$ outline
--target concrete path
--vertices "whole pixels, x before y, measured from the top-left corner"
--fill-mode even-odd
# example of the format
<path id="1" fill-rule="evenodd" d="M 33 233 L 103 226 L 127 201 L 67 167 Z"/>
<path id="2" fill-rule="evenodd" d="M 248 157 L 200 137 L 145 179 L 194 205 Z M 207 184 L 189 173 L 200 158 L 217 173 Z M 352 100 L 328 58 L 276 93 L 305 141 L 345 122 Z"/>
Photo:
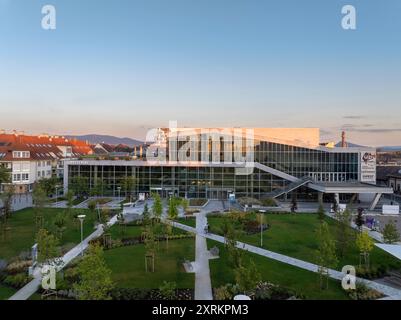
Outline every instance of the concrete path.
<path id="1" fill-rule="evenodd" d="M 318 266 L 315 264 L 281 254 L 247 244 L 241 242 L 237 242 L 237 247 L 239 248 L 268 258 L 306 270 L 317 273 L 318 271 Z M 357 278 L 357 281 L 361 282 L 371 288 L 381 292 L 389 298 L 397 300 L 401 300 L 401 290 L 396 289 L 389 286 L 378 283 L 374 281 L 367 280 L 362 278 Z M 209 234 L 201 233 L 203 232 L 198 233 L 198 230 L 192 227 L 178 223 L 179 222 L 172 222 L 171 224 L 175 227 L 194 233 L 205 238 L 211 239 L 221 243 L 225 243 L 224 237 L 218 235 L 207 233 Z M 329 276 L 334 279 L 340 281 L 344 278 L 344 274 L 338 270 L 329 269 Z"/>
<path id="2" fill-rule="evenodd" d="M 209 259 L 210 255 L 207 246 L 206 238 L 200 235 L 204 232 L 205 227 L 207 223 L 207 219 L 205 213 L 197 213 L 196 220 L 196 247 L 194 268 L 195 274 L 195 300 L 213 300 L 213 297 L 211 284 L 209 264 Z"/>
<path id="3" fill-rule="evenodd" d="M 87 248 L 90 241 L 97 238 L 103 234 L 103 226 L 99 225 L 95 231 L 76 246 L 68 252 L 62 257 L 62 263 L 57 267 L 57 271 L 60 271 Z M 42 278 L 41 271 L 41 267 L 36 267 L 33 273 L 34 279 L 22 288 L 9 298 L 9 300 L 26 300 L 36 292 L 40 288 Z M 108 223 L 109 226 L 111 226 L 117 222 L 117 216 L 114 216 Z"/>

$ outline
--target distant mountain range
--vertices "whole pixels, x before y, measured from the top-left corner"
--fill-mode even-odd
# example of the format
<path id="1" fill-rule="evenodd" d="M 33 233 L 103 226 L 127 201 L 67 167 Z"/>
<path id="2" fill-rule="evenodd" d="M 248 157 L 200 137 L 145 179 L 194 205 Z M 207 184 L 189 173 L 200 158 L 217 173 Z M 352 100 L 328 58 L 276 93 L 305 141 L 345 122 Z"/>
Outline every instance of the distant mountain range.
<path id="1" fill-rule="evenodd" d="M 382 146 L 384 147 L 379 147 L 378 146 L 377 151 L 382 152 L 401 151 L 401 146 Z"/>
<path id="2" fill-rule="evenodd" d="M 104 143 L 112 145 L 116 145 L 121 144 L 127 145 L 131 147 L 143 144 L 143 142 L 138 140 L 126 137 L 120 138 L 122 137 L 118 137 L 107 135 L 90 134 L 88 135 L 64 136 L 69 139 L 70 139 L 74 138 L 78 140 L 87 141 L 91 144 Z"/>
<path id="3" fill-rule="evenodd" d="M 361 145 L 360 145 L 349 142 L 347 142 L 347 146 L 350 147 L 366 147 Z M 341 141 L 339 142 L 334 146 L 337 147 L 341 147 L 342 143 Z"/>

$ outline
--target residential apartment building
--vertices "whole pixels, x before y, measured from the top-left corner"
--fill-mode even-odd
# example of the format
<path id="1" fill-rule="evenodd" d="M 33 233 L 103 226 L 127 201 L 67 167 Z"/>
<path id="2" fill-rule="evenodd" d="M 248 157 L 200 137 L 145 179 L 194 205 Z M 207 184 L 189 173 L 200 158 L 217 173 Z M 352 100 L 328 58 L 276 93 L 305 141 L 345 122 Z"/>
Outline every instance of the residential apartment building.
<path id="1" fill-rule="evenodd" d="M 67 158 L 71 159 L 92 153 L 92 150 L 88 144 L 84 142 L 75 140 L 71 141 L 62 137 L 45 135 L 37 136 L 30 136 L 16 132 L 9 134 L 2 132 L 0 135 L 0 165 L 4 166 L 10 170 L 11 182 L 15 187 L 16 193 L 27 193 L 32 191 L 33 186 L 39 179 L 57 176 L 62 178 L 63 168 L 63 164 L 62 160 Z"/>

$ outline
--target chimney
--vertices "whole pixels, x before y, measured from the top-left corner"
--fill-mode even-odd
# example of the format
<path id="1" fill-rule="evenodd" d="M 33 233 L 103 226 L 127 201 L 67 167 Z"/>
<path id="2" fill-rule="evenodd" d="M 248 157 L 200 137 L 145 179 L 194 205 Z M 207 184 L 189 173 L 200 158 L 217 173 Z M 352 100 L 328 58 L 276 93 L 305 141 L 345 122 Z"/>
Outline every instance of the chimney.
<path id="1" fill-rule="evenodd" d="M 342 148 L 346 148 L 347 146 L 346 140 L 346 136 L 345 131 L 342 131 L 341 140 L 341 146 Z"/>

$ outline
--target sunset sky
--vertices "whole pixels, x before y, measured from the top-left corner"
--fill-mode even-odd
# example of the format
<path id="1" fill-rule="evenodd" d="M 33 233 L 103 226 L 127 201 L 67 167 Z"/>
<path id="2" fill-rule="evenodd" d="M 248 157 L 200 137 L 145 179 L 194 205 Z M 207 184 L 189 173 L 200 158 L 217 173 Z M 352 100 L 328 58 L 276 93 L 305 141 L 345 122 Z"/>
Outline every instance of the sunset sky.
<path id="1" fill-rule="evenodd" d="M 320 127 L 323 141 L 340 140 L 340 130 L 345 129 L 351 142 L 367 145 L 401 145 L 401 0 L 330 1 L 314 0 L 118 0 L 114 1 L 98 0 L 0 0 L 0 128 L 22 130 L 29 133 L 74 134 L 94 133 L 143 138 L 147 128 L 167 126 L 169 120 L 177 120 L 180 126 L 209 127 Z M 41 28 L 41 9 L 44 4 L 53 4 L 57 10 L 57 30 L 47 32 Z M 341 9 L 344 4 L 353 4 L 357 10 L 357 30 L 347 32 L 341 28 Z"/>

